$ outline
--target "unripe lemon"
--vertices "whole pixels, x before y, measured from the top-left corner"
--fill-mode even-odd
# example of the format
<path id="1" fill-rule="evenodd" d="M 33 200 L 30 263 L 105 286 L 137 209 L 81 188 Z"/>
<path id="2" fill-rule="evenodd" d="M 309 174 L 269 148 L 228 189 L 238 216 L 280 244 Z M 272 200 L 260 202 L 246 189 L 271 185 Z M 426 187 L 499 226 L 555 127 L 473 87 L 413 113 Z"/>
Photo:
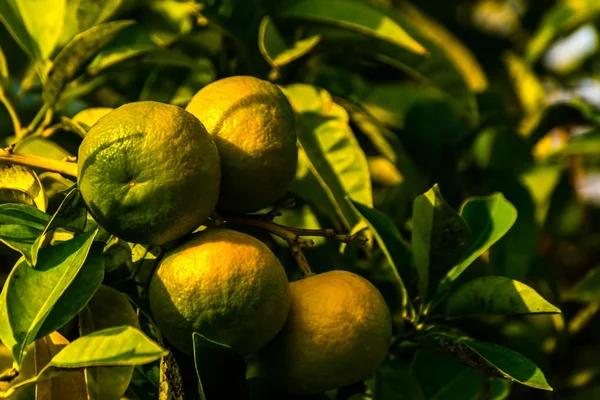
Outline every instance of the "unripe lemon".
<path id="1" fill-rule="evenodd" d="M 255 352 L 273 339 L 285 322 L 290 304 L 287 276 L 280 262 L 267 246 L 254 237 L 228 229 L 209 229 L 194 235 L 184 243 L 170 251 L 161 262 L 151 280 L 149 293 L 150 305 L 155 321 L 167 339 L 177 348 L 187 354 L 193 353 L 192 333 L 197 332 L 215 341 L 228 345 L 244 356 Z"/>
<path id="2" fill-rule="evenodd" d="M 214 209 L 218 198 L 220 179 L 220 161 L 216 146 L 202 125 L 196 118 L 180 107 L 149 101 L 126 104 L 108 113 L 93 125 L 81 143 L 78 156 L 78 185 L 84 201 L 95 220 L 107 231 L 127 241 L 144 244 L 162 245 L 177 239 L 194 230 L 206 220 Z"/>
<path id="3" fill-rule="evenodd" d="M 286 97 L 276 85 L 260 79 L 248 76 L 234 76 L 215 81 L 196 93 L 186 108 L 202 122 L 217 144 L 221 158 L 222 170 L 222 182 L 218 207 L 224 210 L 239 212 L 250 212 L 259 210 L 273 204 L 285 194 L 296 173 L 297 159 L 296 135 L 294 121 L 294 113 Z"/>
<path id="4" fill-rule="evenodd" d="M 258 368 L 279 386 L 288 392 L 296 394 L 314 394 L 359 382 L 372 374 L 383 361 L 389 349 L 392 331 L 390 314 L 384 299 L 376 288 L 368 281 L 358 275 L 345 271 L 331 271 L 290 283 L 291 303 L 290 311 L 285 325 L 277 337 L 258 354 Z"/>

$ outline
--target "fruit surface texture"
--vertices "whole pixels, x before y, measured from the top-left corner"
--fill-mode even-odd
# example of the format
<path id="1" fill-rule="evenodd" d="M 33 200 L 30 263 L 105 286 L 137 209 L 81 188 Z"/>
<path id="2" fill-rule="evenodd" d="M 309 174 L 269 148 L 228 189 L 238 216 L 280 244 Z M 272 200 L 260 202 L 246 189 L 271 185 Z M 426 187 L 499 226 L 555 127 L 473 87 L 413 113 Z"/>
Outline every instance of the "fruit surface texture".
<path id="1" fill-rule="evenodd" d="M 180 107 L 155 102 L 146 101 L 126 104 L 107 114 L 94 124 L 83 140 L 78 152 L 78 185 L 84 200 L 90 212 L 99 224 L 109 232 L 127 241 L 145 244 L 162 245 L 177 239 L 192 231 L 204 222 L 214 210 L 218 197 L 220 178 L 220 160 L 216 145 L 196 118 Z"/>
<path id="2" fill-rule="evenodd" d="M 285 271 L 279 261 L 267 246 L 254 237 L 229 229 L 210 229 L 193 235 L 190 239 L 167 254 L 158 267 L 150 283 L 150 304 L 156 323 L 167 338 L 175 347 L 188 354 L 192 354 L 192 333 L 197 332 L 215 341 L 228 345 L 242 355 L 252 354 L 273 339 L 285 322 L 290 306 L 289 287 Z"/>
<path id="3" fill-rule="evenodd" d="M 367 280 L 355 274 L 345 271 L 332 271 L 291 282 L 290 287 L 292 301 L 288 318 L 284 327 L 274 340 L 258 354 L 259 370 L 288 392 L 298 394 L 313 394 L 359 382 L 372 374 L 385 358 L 389 348 L 391 337 L 391 317 L 385 301 L 377 289 Z"/>
<path id="4" fill-rule="evenodd" d="M 221 158 L 222 168 L 221 192 L 218 207 L 224 210 L 239 212 L 250 212 L 259 210 L 273 204 L 284 195 L 295 176 L 297 164 L 297 152 L 294 113 L 286 97 L 278 87 L 271 83 L 257 78 L 246 76 L 235 76 L 216 81 L 203 88 L 194 96 L 186 108 L 202 122 L 217 144 Z"/>

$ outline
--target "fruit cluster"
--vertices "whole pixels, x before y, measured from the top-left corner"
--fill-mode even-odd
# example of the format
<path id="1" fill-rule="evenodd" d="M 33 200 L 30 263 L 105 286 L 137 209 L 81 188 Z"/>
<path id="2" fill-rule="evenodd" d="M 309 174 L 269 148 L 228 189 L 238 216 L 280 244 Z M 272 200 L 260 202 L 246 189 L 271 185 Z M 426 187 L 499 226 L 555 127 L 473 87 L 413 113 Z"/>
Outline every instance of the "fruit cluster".
<path id="1" fill-rule="evenodd" d="M 78 157 L 78 185 L 89 212 L 104 229 L 122 239 L 143 244 L 162 245 L 179 240 L 160 262 L 150 282 L 149 299 L 155 321 L 170 344 L 191 355 L 193 331 L 229 346 L 243 356 L 257 360 L 257 370 L 287 391 L 294 393 L 316 393 L 355 383 L 372 374 L 387 354 L 391 337 L 391 317 L 382 296 L 370 282 L 350 272 L 334 271 L 307 277 L 289 284 L 284 268 L 268 247 L 256 238 L 230 229 L 208 228 L 191 233 L 206 222 L 215 209 L 236 213 L 254 212 L 271 205 L 284 195 L 294 178 L 298 159 L 293 111 L 284 94 L 277 86 L 256 78 L 239 76 L 222 79 L 205 87 L 194 96 L 186 108 L 154 102 L 129 103 L 109 112 L 94 123 L 81 144 Z"/>

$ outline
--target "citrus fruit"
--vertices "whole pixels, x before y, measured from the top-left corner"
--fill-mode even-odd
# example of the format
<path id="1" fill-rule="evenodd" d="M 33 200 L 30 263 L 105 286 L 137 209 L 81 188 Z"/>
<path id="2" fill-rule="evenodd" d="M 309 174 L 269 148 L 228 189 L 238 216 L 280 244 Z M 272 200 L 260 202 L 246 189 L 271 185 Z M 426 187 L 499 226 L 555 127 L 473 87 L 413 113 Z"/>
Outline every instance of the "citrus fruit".
<path id="1" fill-rule="evenodd" d="M 372 374 L 385 358 L 389 348 L 391 337 L 391 317 L 385 301 L 377 289 L 367 280 L 355 274 L 345 271 L 332 271 L 295 281 L 290 284 L 291 306 L 286 323 L 276 338 L 259 352 L 257 357 L 259 371 L 270 378 L 279 386 L 290 393 L 299 394 L 313 394 L 352 384 L 360 381 Z"/>
<path id="2" fill-rule="evenodd" d="M 254 237 L 228 229 L 208 229 L 194 235 L 189 239 L 166 254 L 151 280 L 149 294 L 151 309 L 157 324 L 166 337 L 175 347 L 188 354 L 192 353 L 192 333 L 197 332 L 212 340 L 228 345 L 242 355 L 250 355 L 273 339 L 284 323 L 289 309 L 290 301 L 287 277 L 279 261 L 266 245 Z"/>
<path id="3" fill-rule="evenodd" d="M 126 241 L 144 244 L 161 245 L 179 238 L 192 231 L 204 222 L 214 209 L 218 198 L 220 179 L 220 161 L 216 146 L 199 121 L 180 107 L 149 101 L 126 104 L 105 115 L 90 129 L 80 145 L 78 157 L 78 185 L 84 201 L 95 220 L 107 231 Z"/>
<path id="4" fill-rule="evenodd" d="M 202 122 L 217 144 L 221 158 L 222 168 L 222 177 L 221 190 L 218 207 L 224 210 L 239 212 L 247 212 L 256 211 L 271 205 L 284 195 L 295 176 L 297 160 L 296 136 L 294 122 L 294 114 L 287 99 L 280 89 L 272 83 L 249 76 L 233 76 L 216 81 L 208 85 L 195 94 L 186 108 Z"/>

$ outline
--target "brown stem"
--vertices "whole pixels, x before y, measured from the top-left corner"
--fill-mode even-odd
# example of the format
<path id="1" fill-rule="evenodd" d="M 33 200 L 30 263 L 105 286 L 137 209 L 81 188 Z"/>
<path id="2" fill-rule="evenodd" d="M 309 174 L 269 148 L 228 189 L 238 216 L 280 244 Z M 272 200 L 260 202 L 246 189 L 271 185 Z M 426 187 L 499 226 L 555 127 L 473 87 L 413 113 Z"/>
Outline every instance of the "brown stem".
<path id="1" fill-rule="evenodd" d="M 278 236 L 286 241 L 300 245 L 304 245 L 311 248 L 315 243 L 310 239 L 306 239 L 302 238 L 298 235 L 290 230 L 289 228 L 267 220 L 251 216 L 241 215 L 221 215 L 220 218 L 227 222 L 253 226 L 266 230 Z"/>
<path id="2" fill-rule="evenodd" d="M 287 241 L 294 240 L 303 236 L 326 237 L 335 239 L 345 243 L 351 243 L 363 244 L 367 242 L 367 238 L 359 234 L 339 234 L 333 229 L 308 229 L 285 226 L 271 221 L 269 214 L 251 215 L 233 215 L 225 214 L 220 217 L 225 220 L 236 223 L 255 226 L 268 230 Z M 312 240 L 307 240 L 312 245 Z M 306 239 L 299 239 L 303 241 Z"/>
<path id="3" fill-rule="evenodd" d="M 77 164 L 71 162 L 59 161 L 36 156 L 26 155 L 18 155 L 5 150 L 0 150 L 0 164 L 10 164 L 21 165 L 60 173 L 74 177 L 77 177 Z"/>
<path id="4" fill-rule="evenodd" d="M 288 242 L 291 252 L 294 257 L 295 258 L 300 270 L 304 277 L 308 277 L 309 276 L 314 275 L 300 245 L 297 243 L 292 242 Z"/>
<path id="5" fill-rule="evenodd" d="M 267 219 L 272 221 L 275 217 L 283 215 L 282 214 L 282 210 L 287 209 L 294 207 L 296 203 L 294 198 L 289 198 L 285 200 L 276 205 L 275 206 L 272 210 L 267 213 L 263 215 L 264 219 Z"/>

